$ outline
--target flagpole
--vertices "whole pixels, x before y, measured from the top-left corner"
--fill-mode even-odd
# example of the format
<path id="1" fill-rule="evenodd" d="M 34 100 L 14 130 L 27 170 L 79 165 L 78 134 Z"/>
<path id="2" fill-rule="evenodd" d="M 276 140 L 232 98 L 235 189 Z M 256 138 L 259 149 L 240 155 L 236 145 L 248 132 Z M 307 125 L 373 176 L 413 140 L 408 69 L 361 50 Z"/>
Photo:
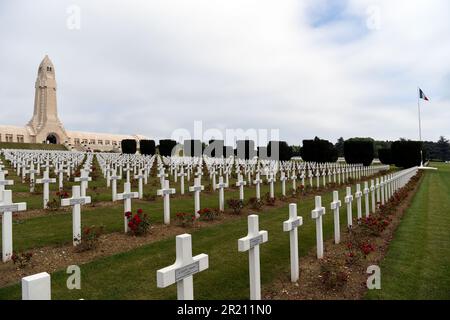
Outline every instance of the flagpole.
<path id="1" fill-rule="evenodd" d="M 421 88 L 417 87 L 417 99 L 418 111 L 419 129 L 419 139 L 421 143 L 422 141 L 421 126 L 421 122 L 420 105 L 420 89 Z M 423 161 L 422 146 L 420 151 L 421 157 L 421 168 L 423 165 Z"/>
<path id="2" fill-rule="evenodd" d="M 419 128 L 419 139 L 422 143 L 421 126 L 421 122 L 420 105 L 420 89 L 418 86 L 417 91 L 417 98 L 418 112 Z"/>

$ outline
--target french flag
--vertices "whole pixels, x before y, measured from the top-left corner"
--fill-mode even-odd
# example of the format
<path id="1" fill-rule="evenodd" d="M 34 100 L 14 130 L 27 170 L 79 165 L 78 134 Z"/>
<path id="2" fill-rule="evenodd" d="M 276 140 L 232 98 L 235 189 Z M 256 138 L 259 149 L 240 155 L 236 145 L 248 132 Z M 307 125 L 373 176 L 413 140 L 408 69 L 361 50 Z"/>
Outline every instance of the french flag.
<path id="1" fill-rule="evenodd" d="M 419 88 L 419 95 L 420 99 L 422 99 L 428 101 L 429 101 L 428 97 L 425 95 L 423 91 Z"/>

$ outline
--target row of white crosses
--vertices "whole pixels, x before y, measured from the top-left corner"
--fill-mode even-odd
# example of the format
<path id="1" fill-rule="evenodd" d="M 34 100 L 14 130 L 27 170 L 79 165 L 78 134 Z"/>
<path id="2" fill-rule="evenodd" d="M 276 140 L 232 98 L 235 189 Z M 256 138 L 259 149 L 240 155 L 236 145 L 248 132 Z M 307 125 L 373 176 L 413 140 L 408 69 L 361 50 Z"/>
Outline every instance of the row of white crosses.
<path id="1" fill-rule="evenodd" d="M 174 264 L 157 271 L 157 286 L 161 289 L 177 283 L 177 299 L 182 300 L 194 300 L 193 275 L 209 268 L 209 257 L 205 254 L 200 254 L 192 257 L 192 237 L 188 234 L 183 234 L 176 237 L 176 259 Z M 260 267 L 260 256 L 259 246 L 268 241 L 268 231 L 259 230 L 259 215 L 248 215 L 248 235 L 238 240 L 238 251 L 242 252 L 249 251 L 249 259 L 250 299 L 255 300 L 261 299 Z M 303 218 L 297 215 L 297 204 L 289 204 L 289 219 L 283 222 L 283 231 L 289 232 L 290 240 L 291 281 L 296 282 L 299 278 L 298 227 L 303 224 Z M 22 279 L 22 296 L 24 300 L 41 299 L 50 299 L 50 276 L 45 272 Z M 397 190 L 405 185 L 417 172 L 418 168 L 414 167 L 390 175 L 384 180 L 386 184 L 387 201 Z M 315 207 L 312 211 L 312 218 L 316 219 L 317 241 L 317 258 L 323 258 L 322 218 L 326 210 L 322 205 L 320 196 L 315 196 Z M 335 190 L 331 208 L 339 218 L 339 208 L 341 203 Z M 339 242 L 335 233 L 335 243 Z M 340 224 L 337 218 L 334 222 Z"/>
<path id="2" fill-rule="evenodd" d="M 386 195 L 385 202 L 389 201 L 397 190 L 403 187 L 417 172 L 418 168 L 414 167 L 391 174 L 386 175 L 380 178 L 383 183 L 374 185 L 374 181 L 371 179 L 371 188 L 366 181 L 362 193 L 359 183 L 356 188 L 355 197 L 357 201 L 357 216 L 358 220 L 362 218 L 362 206 L 361 201 L 362 195 L 364 195 L 365 211 L 365 218 L 369 217 L 370 213 L 374 213 L 379 202 L 375 200 L 375 192 Z M 315 208 L 312 212 L 312 218 L 316 220 L 316 236 L 317 258 L 322 258 L 324 253 L 322 227 L 322 217 L 325 213 L 325 208 L 321 205 L 321 196 L 315 196 Z M 341 206 L 341 202 L 339 199 L 338 191 L 333 191 L 333 200 L 330 205 L 330 209 L 333 211 L 334 225 L 334 241 L 336 244 L 340 243 L 340 231 L 339 210 Z M 347 187 L 346 191 L 345 202 L 347 206 L 347 226 L 349 229 L 353 227 L 352 202 L 354 198 L 351 192 L 351 187 Z M 370 207 L 370 199 L 372 199 L 372 207 Z"/>
<path id="3" fill-rule="evenodd" d="M 209 257 L 205 254 L 201 254 L 192 258 L 192 248 L 191 235 L 184 234 L 176 237 L 176 260 L 174 264 L 157 271 L 157 286 L 162 289 L 177 282 L 177 296 L 179 300 L 192 300 L 194 297 L 193 290 L 193 275 L 207 269 L 209 265 Z M 268 241 L 268 232 L 263 230 L 259 230 L 259 215 L 248 215 L 248 235 L 238 240 L 238 251 L 242 252 L 249 251 L 249 266 L 250 300 L 261 300 L 260 266 L 260 255 L 259 246 Z M 303 218 L 297 215 L 297 206 L 293 203 L 289 205 L 289 219 L 283 222 L 283 231 L 289 232 L 290 240 L 290 248 L 291 282 L 297 282 L 299 278 L 298 228 L 303 224 Z M 322 217 L 326 211 L 321 202 L 321 196 L 315 196 L 315 207 L 311 212 L 312 218 L 316 220 L 317 247 L 317 256 L 319 259 L 323 258 L 324 249 L 323 244 Z M 396 191 L 407 183 L 411 177 L 415 175 L 418 169 L 416 167 L 410 169 L 404 170 L 389 176 L 385 181 L 390 184 L 387 188 L 388 195 L 392 196 Z M 341 204 L 336 190 L 333 194 L 333 200 L 331 204 L 331 208 L 335 214 L 335 242 L 339 244 L 339 208 Z"/>

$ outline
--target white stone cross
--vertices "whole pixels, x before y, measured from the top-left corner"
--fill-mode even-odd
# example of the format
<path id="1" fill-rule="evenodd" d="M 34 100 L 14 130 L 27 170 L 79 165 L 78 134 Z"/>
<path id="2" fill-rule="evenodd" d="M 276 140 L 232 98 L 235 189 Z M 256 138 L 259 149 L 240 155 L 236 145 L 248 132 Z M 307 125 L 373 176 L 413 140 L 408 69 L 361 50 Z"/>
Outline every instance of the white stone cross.
<path id="1" fill-rule="evenodd" d="M 260 174 L 258 171 L 256 174 L 256 178 L 253 182 L 256 186 L 256 197 L 259 201 L 260 199 L 260 184 L 263 182 L 261 178 L 260 179 Z"/>
<path id="2" fill-rule="evenodd" d="M 176 236 L 176 260 L 174 264 L 170 266 L 157 270 L 157 288 L 165 288 L 177 282 L 177 300 L 194 300 L 193 279 L 193 275 L 209 268 L 209 257 L 205 254 L 200 254 L 192 257 L 192 239 L 190 234 L 184 234 Z"/>
<path id="3" fill-rule="evenodd" d="M 35 170 L 34 168 L 34 164 L 32 163 L 30 167 L 30 169 L 26 170 L 26 174 L 27 172 L 30 176 L 30 192 L 34 192 L 35 180 L 35 174 L 39 174 L 39 170 Z"/>
<path id="4" fill-rule="evenodd" d="M 161 167 L 159 173 L 158 175 L 157 173 L 157 177 L 161 178 L 160 179 L 161 188 L 162 187 L 164 187 L 164 181 L 167 176 L 168 178 L 168 174 L 165 173 L 165 171 L 164 167 Z"/>
<path id="5" fill-rule="evenodd" d="M 84 197 L 86 196 L 86 190 L 88 187 L 88 182 L 92 180 L 91 176 L 90 178 L 89 176 L 89 172 L 86 170 L 81 170 L 81 172 L 80 177 L 76 177 L 74 180 L 74 181 L 79 182 L 81 182 L 81 186 L 80 188 L 81 192 L 81 196 Z"/>
<path id="6" fill-rule="evenodd" d="M 171 194 L 175 194 L 175 190 L 174 188 L 170 188 L 169 184 L 169 180 L 165 180 L 164 183 L 164 188 L 160 189 L 157 190 L 157 195 L 162 196 L 164 199 L 164 224 L 168 225 L 169 223 L 170 225 L 170 196 Z"/>
<path id="7" fill-rule="evenodd" d="M 284 170 L 282 173 L 281 171 L 281 175 L 280 179 L 282 186 L 282 196 L 285 197 L 286 195 L 286 188 L 285 183 L 288 178 L 289 177 L 286 177 Z"/>
<path id="8" fill-rule="evenodd" d="M 334 236 L 335 244 L 341 243 L 340 242 L 340 218 L 339 211 L 341 206 L 341 202 L 339 199 L 338 191 L 333 191 L 333 201 L 331 202 L 330 209 L 333 211 L 334 215 Z"/>
<path id="9" fill-rule="evenodd" d="M 357 218 L 359 221 L 362 217 L 362 195 L 361 188 L 360 184 L 357 184 L 356 187 L 355 197 L 357 204 Z"/>
<path id="10" fill-rule="evenodd" d="M 368 182 L 366 180 L 364 183 L 364 187 L 363 191 L 365 203 L 365 216 L 366 218 L 369 217 L 370 212 L 369 203 L 369 196 L 370 190 L 368 186 Z"/>
<path id="11" fill-rule="evenodd" d="M 110 177 L 110 178 L 112 182 L 112 201 L 116 201 L 117 199 L 117 180 L 121 180 L 121 178 L 120 176 L 116 174 L 116 170 L 115 169 L 113 173 Z"/>
<path id="12" fill-rule="evenodd" d="M 196 177 L 194 180 L 194 186 L 189 187 L 189 191 L 192 192 L 194 192 L 194 201 L 195 217 L 197 218 L 200 216 L 198 212 L 200 209 L 200 192 L 204 190 L 204 186 L 202 185 L 201 184 L 201 177 Z"/>
<path id="13" fill-rule="evenodd" d="M 375 186 L 376 192 L 376 203 L 379 203 L 380 201 L 380 187 L 379 178 L 376 178 L 376 182 Z"/>
<path id="14" fill-rule="evenodd" d="M 0 212 L 2 215 L 2 259 L 4 263 L 11 260 L 13 249 L 12 226 L 12 212 L 25 211 L 26 209 L 26 203 L 23 202 L 19 203 L 12 203 L 12 190 L 3 190 L 3 201 L 0 205 Z"/>
<path id="15" fill-rule="evenodd" d="M 238 180 L 235 185 L 239 187 L 240 200 L 243 201 L 244 201 L 244 187 L 247 183 L 243 178 L 241 174 L 238 175 Z"/>
<path id="16" fill-rule="evenodd" d="M 58 186 L 59 190 L 62 190 L 63 188 L 63 179 L 64 169 L 63 171 L 62 165 L 57 165 L 54 171 L 58 176 Z"/>
<path id="17" fill-rule="evenodd" d="M 0 171 L 0 204 L 3 200 L 3 192 L 5 189 L 5 185 L 13 185 L 14 183 L 14 181 L 12 180 L 7 180 L 5 179 L 5 175 L 4 171 Z"/>
<path id="18" fill-rule="evenodd" d="M 143 181 L 145 177 L 144 173 L 143 175 L 142 169 L 140 169 L 139 172 L 140 173 L 133 178 L 138 179 L 138 189 L 139 199 L 142 199 L 143 197 Z"/>
<path id="19" fill-rule="evenodd" d="M 22 278 L 21 283 L 22 296 L 22 300 L 51 300 L 51 279 L 50 275 L 46 272 L 36 274 L 32 275 Z"/>
<path id="20" fill-rule="evenodd" d="M 129 229 L 128 224 L 128 219 L 125 215 L 126 212 L 131 212 L 131 199 L 136 198 L 138 198 L 138 193 L 136 192 L 131 192 L 131 185 L 129 182 L 125 182 L 124 185 L 124 192 L 122 193 L 117 194 L 117 199 L 119 200 L 123 200 L 124 202 L 124 232 L 127 233 Z"/>
<path id="21" fill-rule="evenodd" d="M 226 188 L 229 186 L 223 181 L 223 177 L 219 177 L 219 183 L 217 184 L 217 188 L 219 188 L 219 210 L 223 212 L 224 210 L 224 188 Z"/>
<path id="22" fill-rule="evenodd" d="M 348 228 L 351 228 L 352 226 L 352 206 L 353 196 L 351 193 L 351 187 L 347 187 L 346 190 L 345 202 L 347 206 L 347 224 Z"/>
<path id="23" fill-rule="evenodd" d="M 295 170 L 294 170 L 292 175 L 291 177 L 292 183 L 292 187 L 295 194 L 296 192 L 296 183 L 297 177 L 295 173 Z"/>
<path id="24" fill-rule="evenodd" d="M 268 232 L 264 230 L 259 231 L 259 219 L 258 215 L 248 215 L 248 232 L 247 236 L 242 238 L 238 240 L 238 251 L 241 252 L 249 251 L 249 267 L 250 289 L 250 300 L 261 300 L 260 268 L 260 256 L 259 245 L 268 241 Z"/>
<path id="25" fill-rule="evenodd" d="M 61 199 L 61 206 L 72 206 L 72 211 L 73 233 L 73 246 L 76 246 L 81 243 L 81 205 L 87 204 L 91 203 L 91 196 L 81 196 L 80 186 L 72 186 L 72 198 Z"/>
<path id="26" fill-rule="evenodd" d="M 283 232 L 290 232 L 290 251 L 291 273 L 291 282 L 297 282 L 299 277 L 299 264 L 298 241 L 298 227 L 303 225 L 303 218 L 297 215 L 297 204 L 291 203 L 289 206 L 289 219 L 283 222 Z"/>
<path id="27" fill-rule="evenodd" d="M 375 213 L 376 209 L 375 193 L 375 189 L 374 180 L 371 180 L 371 184 L 370 188 L 371 194 L 372 210 L 372 213 Z"/>
<path id="28" fill-rule="evenodd" d="M 272 172 L 267 180 L 269 182 L 270 186 L 270 197 L 272 200 L 275 196 L 274 195 L 274 177 Z"/>
<path id="29" fill-rule="evenodd" d="M 187 173 L 184 172 L 184 168 L 182 165 L 180 171 L 178 174 L 178 175 L 180 178 L 180 194 L 183 195 L 184 195 L 185 191 L 184 180 L 185 180 L 185 176 L 187 176 Z"/>
<path id="30" fill-rule="evenodd" d="M 56 183 L 56 179 L 54 178 L 49 178 L 49 173 L 46 169 L 43 174 L 43 178 L 42 179 L 38 179 L 37 178 L 36 183 L 41 184 L 43 184 L 43 207 L 45 210 L 48 206 L 49 198 L 49 184 L 52 183 Z"/>
<path id="31" fill-rule="evenodd" d="M 317 254 L 317 258 L 319 259 L 323 258 L 323 254 L 324 250 L 323 245 L 323 236 L 322 221 L 322 217 L 325 213 L 326 211 L 324 207 L 322 207 L 321 198 L 321 196 L 315 196 L 315 207 L 316 208 L 311 211 L 311 217 L 316 220 L 316 234 Z"/>

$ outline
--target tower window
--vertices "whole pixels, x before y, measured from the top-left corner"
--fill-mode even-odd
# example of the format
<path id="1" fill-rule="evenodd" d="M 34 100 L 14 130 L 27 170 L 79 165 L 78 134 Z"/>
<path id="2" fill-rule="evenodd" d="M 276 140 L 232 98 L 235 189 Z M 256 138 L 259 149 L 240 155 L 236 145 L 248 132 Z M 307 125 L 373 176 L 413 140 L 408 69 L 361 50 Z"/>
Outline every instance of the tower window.
<path id="1" fill-rule="evenodd" d="M 46 70 L 51 72 L 52 70 L 53 69 L 49 66 L 46 68 L 48 69 Z"/>

